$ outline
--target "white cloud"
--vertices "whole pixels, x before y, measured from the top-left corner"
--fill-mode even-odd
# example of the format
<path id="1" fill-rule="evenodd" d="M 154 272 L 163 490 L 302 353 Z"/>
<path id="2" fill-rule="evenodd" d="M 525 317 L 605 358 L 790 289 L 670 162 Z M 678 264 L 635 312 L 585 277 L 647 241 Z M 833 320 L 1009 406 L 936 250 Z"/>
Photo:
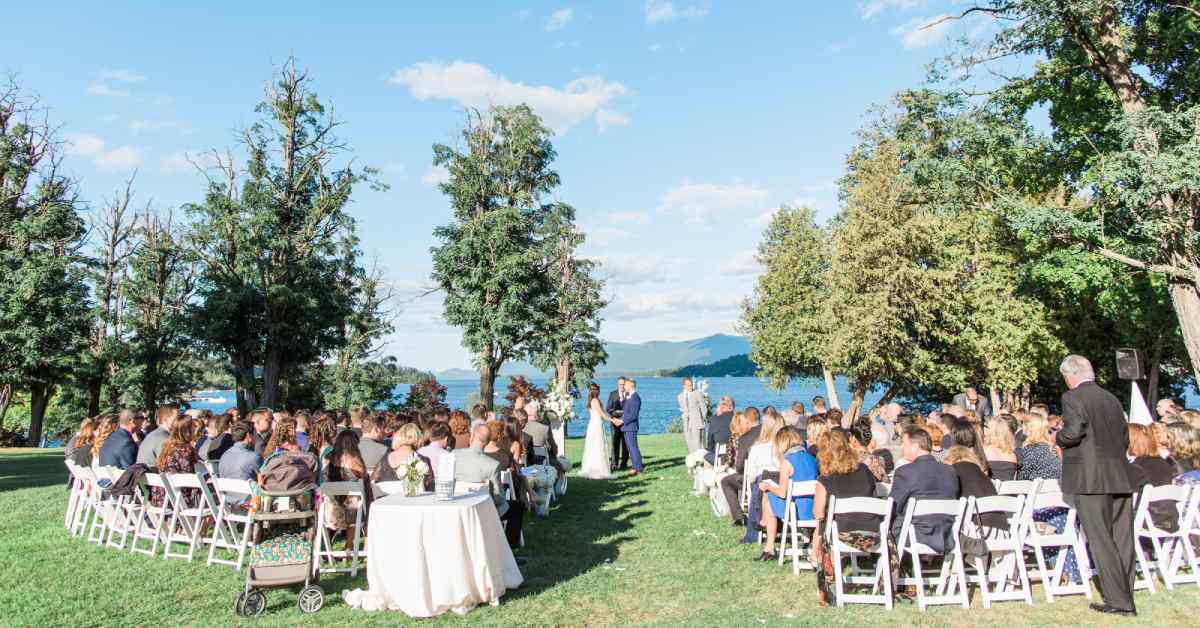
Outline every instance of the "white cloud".
<path id="1" fill-rule="evenodd" d="M 862 17 L 869 19 L 887 10 L 892 9 L 907 10 L 918 6 L 919 0 L 870 0 L 861 5 Z"/>
<path id="2" fill-rule="evenodd" d="M 754 205 L 765 201 L 768 196 L 767 190 L 755 184 L 739 183 L 728 185 L 705 184 L 683 184 L 668 191 L 664 196 L 659 211 L 684 214 L 688 223 L 695 224 L 705 224 L 722 212 Z"/>
<path id="3" fill-rule="evenodd" d="M 146 80 L 145 76 L 128 69 L 102 70 L 98 75 L 99 81 L 108 81 L 126 83 L 136 83 Z"/>
<path id="4" fill-rule="evenodd" d="M 617 256 L 598 256 L 591 258 L 601 265 L 601 273 L 608 278 L 610 283 L 629 285 L 645 283 L 659 283 L 668 281 L 685 272 L 694 261 L 689 259 L 657 255 L 619 255 Z"/>
<path id="5" fill-rule="evenodd" d="M 450 63 L 431 61 L 418 63 L 395 72 L 389 80 L 407 87 L 412 95 L 420 100 L 437 99 L 449 99 L 470 107 L 485 108 L 491 105 L 511 105 L 526 103 L 541 115 L 549 126 L 559 132 L 564 132 L 571 126 L 593 116 L 602 127 L 628 122 L 628 118 L 607 109 L 613 100 L 625 94 L 627 90 L 621 83 L 607 81 L 597 76 L 582 77 L 570 81 L 560 88 L 543 85 L 530 85 L 509 80 L 492 72 L 482 65 L 461 61 Z"/>
<path id="6" fill-rule="evenodd" d="M 724 275 L 733 276 L 738 276 L 757 275 L 762 271 L 762 267 L 756 258 L 756 251 L 747 249 L 725 259 L 718 267 L 718 272 Z"/>
<path id="7" fill-rule="evenodd" d="M 449 181 L 449 172 L 444 166 L 431 166 L 421 176 L 421 182 L 427 185 L 436 186 Z"/>
<path id="8" fill-rule="evenodd" d="M 692 289 L 683 289 L 665 292 L 660 291 L 643 294 L 618 293 L 605 313 L 615 318 L 635 318 L 676 314 L 687 314 L 690 318 L 702 313 L 735 312 L 741 308 L 742 296 L 727 292 Z"/>
<path id="9" fill-rule="evenodd" d="M 564 8 L 552 12 L 544 24 L 544 30 L 548 32 L 552 32 L 563 28 L 573 20 L 574 13 L 572 8 Z"/>
<path id="10" fill-rule="evenodd" d="M 87 89 L 87 93 L 97 96 L 106 97 L 125 97 L 129 96 L 129 92 L 112 88 L 105 84 L 99 83 L 93 83 Z"/>
<path id="11" fill-rule="evenodd" d="M 644 11 L 646 23 L 651 25 L 668 22 L 685 18 L 692 19 L 701 18 L 707 15 L 709 10 L 707 6 L 693 5 L 676 7 L 673 2 L 666 0 L 647 0 Z"/>
<path id="12" fill-rule="evenodd" d="M 621 113 L 603 109 L 596 111 L 595 118 L 598 126 L 601 131 L 614 127 L 627 126 L 631 121 L 629 117 Z"/>
<path id="13" fill-rule="evenodd" d="M 137 166 L 142 160 L 142 150 L 136 147 L 125 145 L 107 149 L 106 142 L 98 136 L 90 134 L 73 134 L 66 134 L 67 143 L 66 148 L 67 153 L 91 158 L 92 162 L 100 169 L 111 170 L 128 169 Z"/>
<path id="14" fill-rule="evenodd" d="M 621 241 L 629 237 L 629 232 L 622 229 L 611 227 L 585 227 L 582 228 L 586 235 L 586 240 L 587 244 L 602 247 Z"/>
<path id="15" fill-rule="evenodd" d="M 609 218 L 610 222 L 618 224 L 626 223 L 627 224 L 634 224 L 645 225 L 650 222 L 650 217 L 647 212 L 635 211 L 628 211 L 624 212 L 614 212 L 609 214 Z"/>
<path id="16" fill-rule="evenodd" d="M 944 14 L 925 18 L 917 18 L 891 29 L 891 33 L 900 37 L 904 49 L 914 49 L 927 47 L 942 40 L 944 34 L 951 24 L 951 20 L 947 19 L 948 15 Z"/>

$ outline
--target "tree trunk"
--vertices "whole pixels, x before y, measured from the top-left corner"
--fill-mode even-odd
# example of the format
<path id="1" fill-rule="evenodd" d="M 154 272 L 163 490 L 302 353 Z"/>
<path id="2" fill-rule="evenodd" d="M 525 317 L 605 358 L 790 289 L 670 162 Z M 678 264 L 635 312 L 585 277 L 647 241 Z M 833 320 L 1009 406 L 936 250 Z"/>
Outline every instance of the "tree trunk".
<path id="1" fill-rule="evenodd" d="M 143 407 L 149 416 L 154 416 L 157 408 L 158 394 L 158 377 L 157 360 L 149 359 L 144 366 L 143 377 Z"/>
<path id="2" fill-rule="evenodd" d="M 279 393 L 279 388 L 283 365 L 283 359 L 281 351 L 276 346 L 271 346 L 268 350 L 264 361 L 263 374 L 262 396 L 261 405 L 272 409 L 276 409 L 280 400 Z"/>
<path id="3" fill-rule="evenodd" d="M 828 402 L 830 408 L 840 409 L 840 403 L 833 373 L 828 367 L 822 364 L 822 368 Z"/>
<path id="4" fill-rule="evenodd" d="M 1155 339 L 1154 345 L 1151 354 L 1148 372 L 1147 395 L 1148 406 L 1157 417 L 1156 408 L 1159 397 L 1159 388 L 1160 372 L 1162 348 L 1164 339 L 1160 333 Z"/>
<path id="5" fill-rule="evenodd" d="M 861 410 L 865 398 L 865 394 L 870 385 L 857 381 L 852 384 L 852 395 L 850 407 L 845 413 L 846 416 L 852 417 L 852 421 L 857 419 Z"/>
<path id="6" fill-rule="evenodd" d="M 561 395 L 567 395 L 570 389 L 571 365 L 570 355 L 563 355 L 556 360 L 555 369 L 555 392 Z"/>
<path id="7" fill-rule="evenodd" d="M 30 421 L 28 441 L 30 446 L 35 447 L 40 446 L 46 409 L 52 392 L 52 387 L 41 383 L 31 382 L 29 387 L 30 391 Z"/>
<path id="8" fill-rule="evenodd" d="M 479 388 L 480 402 L 484 404 L 489 410 L 493 409 L 494 388 L 496 376 L 490 360 L 487 360 L 480 365 L 480 383 Z"/>
<path id="9" fill-rule="evenodd" d="M 97 417 L 100 413 L 100 401 L 103 382 L 102 377 L 92 377 L 87 381 L 88 393 L 88 404 L 87 417 Z"/>
<path id="10" fill-rule="evenodd" d="M 1179 281 L 1172 281 L 1169 290 L 1181 330 L 1184 342 L 1191 364 L 1195 381 L 1200 382 L 1200 294 L 1195 283 Z"/>
<path id="11" fill-rule="evenodd" d="M 255 384 L 253 360 L 247 355 L 241 354 L 235 357 L 235 378 L 238 389 L 236 393 L 240 417 L 245 417 L 253 409 L 259 407 Z"/>
<path id="12" fill-rule="evenodd" d="M 990 385 L 990 397 L 992 413 L 993 416 L 997 415 L 1001 413 L 1000 394 L 1000 390 L 994 385 Z M 986 419 L 986 417 L 980 417 L 981 419 Z"/>
<path id="13" fill-rule="evenodd" d="M 0 431 L 4 430 L 3 429 L 5 417 L 11 402 L 13 394 L 13 388 L 12 384 L 6 384 L 0 388 Z"/>

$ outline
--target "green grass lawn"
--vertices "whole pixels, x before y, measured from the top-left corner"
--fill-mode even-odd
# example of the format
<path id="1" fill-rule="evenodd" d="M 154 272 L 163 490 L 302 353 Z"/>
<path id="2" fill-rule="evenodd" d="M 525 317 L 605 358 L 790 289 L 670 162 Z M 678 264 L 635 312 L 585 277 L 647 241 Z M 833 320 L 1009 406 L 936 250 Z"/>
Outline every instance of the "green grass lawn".
<path id="1" fill-rule="evenodd" d="M 171 561 L 100 548 L 70 537 L 62 526 L 66 475 L 59 450 L 0 450 L 0 626 L 116 626 L 348 624 L 363 625 L 553 625 L 576 626 L 667 625 L 671 626 L 862 625 L 1112 625 L 1129 623 L 1092 613 L 1081 595 L 1048 604 L 1035 589 L 1035 606 L 1002 602 L 991 609 L 939 607 L 924 613 L 904 602 L 890 613 L 878 607 L 854 606 L 842 610 L 816 608 L 814 576 L 806 572 L 794 578 L 789 567 L 751 562 L 759 550 L 734 544 L 741 532 L 711 514 L 707 500 L 689 495 L 690 481 L 682 465 L 684 449 L 680 435 L 642 437 L 648 472 L 640 477 L 603 482 L 572 478 L 569 493 L 547 519 L 526 520 L 527 562 L 523 587 L 506 595 L 499 607 L 480 607 L 462 617 L 451 614 L 418 622 L 396 612 L 367 613 L 346 608 L 338 596 L 344 588 L 366 587 L 366 576 L 322 578 L 329 601 L 324 611 L 303 617 L 296 607 L 296 590 L 269 590 L 267 612 L 255 621 L 235 617 L 232 608 L 245 576 L 229 567 Z M 1200 625 L 1200 587 L 1190 586 L 1171 592 L 1137 594 L 1141 625 Z M 572 460 L 579 460 L 583 441 L 575 439 L 568 444 Z"/>

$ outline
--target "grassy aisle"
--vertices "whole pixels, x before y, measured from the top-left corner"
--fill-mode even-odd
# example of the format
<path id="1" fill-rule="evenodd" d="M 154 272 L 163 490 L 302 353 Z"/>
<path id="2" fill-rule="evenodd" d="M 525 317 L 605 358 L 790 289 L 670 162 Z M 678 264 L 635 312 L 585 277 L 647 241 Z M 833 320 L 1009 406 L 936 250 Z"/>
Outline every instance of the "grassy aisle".
<path id="1" fill-rule="evenodd" d="M 678 435 L 642 437 L 649 472 L 638 478 L 601 482 L 572 478 L 569 495 L 546 520 L 528 520 L 526 530 L 530 561 L 524 568 L 525 586 L 506 595 L 500 607 L 481 607 L 463 617 L 451 615 L 417 623 L 396 612 L 365 613 L 348 609 L 336 598 L 315 616 L 302 617 L 296 607 L 295 591 L 270 590 L 266 615 L 252 622 L 236 618 L 231 611 L 244 577 L 230 568 L 154 558 L 102 549 L 68 537 L 62 526 L 65 471 L 58 451 L 0 450 L 0 626 L 323 625 L 564 625 L 568 626 L 685 625 L 913 625 L 1117 625 L 1115 620 L 1090 612 L 1083 597 L 1070 597 L 1048 606 L 1040 596 L 1033 607 L 1008 602 L 987 610 L 942 607 L 921 615 L 912 605 L 900 605 L 892 614 L 878 608 L 817 609 L 812 574 L 793 577 L 789 569 L 750 561 L 758 550 L 734 545 L 738 534 L 726 519 L 713 518 L 707 501 L 689 495 L 690 482 L 682 466 L 683 445 Z M 1189 586 L 1173 592 L 1137 595 L 1142 625 L 1196 625 L 1200 588 Z M 365 577 L 323 578 L 324 590 L 334 599 L 343 588 L 365 587 Z M 583 441 L 569 442 L 572 459 L 578 461 Z"/>

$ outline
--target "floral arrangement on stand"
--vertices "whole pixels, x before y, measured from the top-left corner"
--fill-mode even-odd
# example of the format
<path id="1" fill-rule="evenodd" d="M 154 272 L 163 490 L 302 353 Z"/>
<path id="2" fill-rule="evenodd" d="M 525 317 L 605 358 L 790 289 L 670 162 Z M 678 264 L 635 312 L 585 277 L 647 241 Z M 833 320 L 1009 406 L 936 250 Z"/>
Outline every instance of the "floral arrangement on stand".
<path id="1" fill-rule="evenodd" d="M 534 465 L 521 468 L 521 473 L 534 493 L 533 508 L 536 515 L 543 517 L 548 516 L 550 502 L 558 479 L 556 469 L 549 465 Z"/>
<path id="2" fill-rule="evenodd" d="M 548 392 L 543 401 L 543 410 L 552 413 L 558 419 L 564 422 L 568 422 L 576 417 L 575 410 L 575 400 L 572 396 L 554 391 Z"/>
<path id="3" fill-rule="evenodd" d="M 694 475 L 698 469 L 702 468 L 706 464 L 705 457 L 706 452 L 702 450 L 697 450 L 686 455 L 685 463 L 689 473 L 690 474 Z"/>
<path id="4" fill-rule="evenodd" d="M 396 469 L 396 473 L 400 482 L 402 482 L 405 496 L 413 496 L 422 491 L 425 485 L 425 479 L 430 471 L 429 466 L 417 456 L 413 456 L 411 459 L 403 463 Z"/>

